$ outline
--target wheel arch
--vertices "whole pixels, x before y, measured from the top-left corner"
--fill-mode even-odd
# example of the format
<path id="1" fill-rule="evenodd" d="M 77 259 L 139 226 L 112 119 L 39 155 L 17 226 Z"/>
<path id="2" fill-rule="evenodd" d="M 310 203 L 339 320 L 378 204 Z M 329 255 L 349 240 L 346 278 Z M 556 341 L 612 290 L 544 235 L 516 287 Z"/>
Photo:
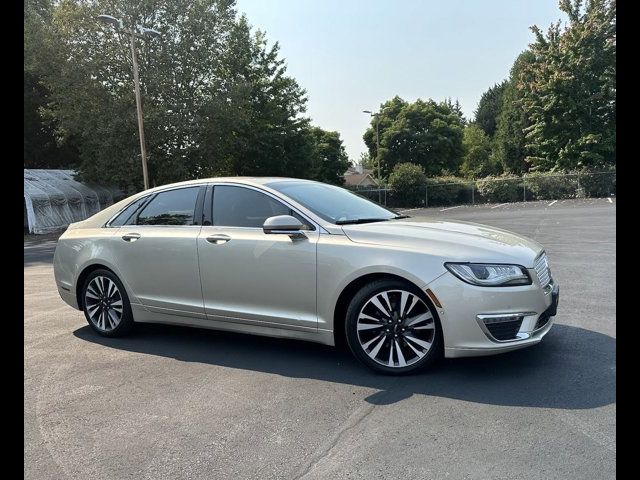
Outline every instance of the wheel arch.
<path id="1" fill-rule="evenodd" d="M 422 293 L 422 298 L 428 305 L 435 315 L 438 322 L 440 322 L 437 309 L 427 294 L 412 281 L 400 275 L 384 272 L 374 272 L 365 274 L 358 277 L 345 286 L 338 297 L 334 308 L 333 323 L 333 334 L 336 347 L 343 349 L 347 346 L 345 331 L 346 312 L 349 304 L 354 295 L 362 288 L 369 283 L 379 280 L 395 280 L 410 284 Z"/>

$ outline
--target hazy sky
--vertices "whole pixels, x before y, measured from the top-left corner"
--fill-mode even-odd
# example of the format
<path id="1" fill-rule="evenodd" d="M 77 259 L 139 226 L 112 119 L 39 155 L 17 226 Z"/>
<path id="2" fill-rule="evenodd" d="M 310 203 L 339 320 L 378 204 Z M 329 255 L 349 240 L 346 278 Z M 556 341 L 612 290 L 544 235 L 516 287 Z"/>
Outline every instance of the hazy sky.
<path id="1" fill-rule="evenodd" d="M 381 103 L 397 94 L 407 101 L 432 98 L 437 101 L 450 97 L 459 99 L 466 118 L 471 118 L 482 93 L 492 85 L 506 78 L 514 59 L 534 38 L 528 27 L 535 24 L 546 30 L 550 23 L 565 18 L 558 8 L 558 0 L 238 0 L 238 11 L 246 13 L 251 26 L 266 31 L 269 42 L 278 41 L 289 72 L 308 93 L 308 114 L 316 126 L 339 132 L 351 160 L 357 160 L 361 152 L 366 151 L 362 136 L 370 120 L 361 110 L 377 110 Z"/>

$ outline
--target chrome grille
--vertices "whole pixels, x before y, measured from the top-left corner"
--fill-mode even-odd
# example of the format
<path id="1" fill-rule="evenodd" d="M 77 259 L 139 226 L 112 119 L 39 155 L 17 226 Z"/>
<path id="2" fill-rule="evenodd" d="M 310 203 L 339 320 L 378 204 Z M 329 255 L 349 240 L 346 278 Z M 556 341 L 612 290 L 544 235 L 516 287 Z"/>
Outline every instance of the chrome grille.
<path id="1" fill-rule="evenodd" d="M 545 251 L 535 260 L 534 267 L 541 285 L 544 289 L 550 282 L 551 278 L 547 257 Z"/>

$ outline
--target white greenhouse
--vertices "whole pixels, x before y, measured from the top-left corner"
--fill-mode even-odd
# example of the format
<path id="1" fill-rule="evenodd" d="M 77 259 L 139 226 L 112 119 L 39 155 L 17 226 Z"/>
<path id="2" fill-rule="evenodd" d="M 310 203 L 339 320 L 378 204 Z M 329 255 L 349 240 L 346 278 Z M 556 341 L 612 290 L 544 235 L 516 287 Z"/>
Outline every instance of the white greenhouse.
<path id="1" fill-rule="evenodd" d="M 24 169 L 24 229 L 30 233 L 43 234 L 66 228 L 71 223 L 83 220 L 125 197 L 124 193 L 115 187 L 98 185 L 91 183 L 82 183 L 74 179 L 72 170 Z"/>

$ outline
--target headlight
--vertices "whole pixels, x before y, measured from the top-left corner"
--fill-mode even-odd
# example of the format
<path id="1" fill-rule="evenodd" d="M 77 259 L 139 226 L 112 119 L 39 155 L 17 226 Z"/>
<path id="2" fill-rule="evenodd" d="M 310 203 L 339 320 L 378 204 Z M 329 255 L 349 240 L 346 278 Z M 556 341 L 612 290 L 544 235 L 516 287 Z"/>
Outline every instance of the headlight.
<path id="1" fill-rule="evenodd" d="M 466 263 L 445 263 L 445 267 L 456 276 L 467 283 L 482 286 L 506 286 L 529 285 L 532 283 L 529 275 L 526 269 L 518 265 L 492 264 Z"/>

